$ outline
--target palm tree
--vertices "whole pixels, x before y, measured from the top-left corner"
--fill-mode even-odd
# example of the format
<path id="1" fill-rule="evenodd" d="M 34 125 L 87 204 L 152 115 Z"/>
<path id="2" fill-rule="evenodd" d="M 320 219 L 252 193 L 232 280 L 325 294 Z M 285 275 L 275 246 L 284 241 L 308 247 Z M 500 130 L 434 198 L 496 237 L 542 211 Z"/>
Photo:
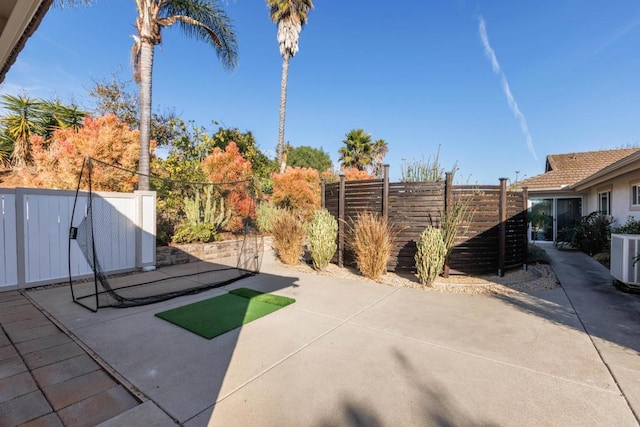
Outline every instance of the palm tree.
<path id="1" fill-rule="evenodd" d="M 10 157 L 10 162 L 13 167 L 18 168 L 22 168 L 29 165 L 31 158 L 30 136 L 36 134 L 41 134 L 43 130 L 42 124 L 43 108 L 43 103 L 39 100 L 30 98 L 26 95 L 21 95 L 15 96 L 4 94 L 0 105 L 6 110 L 6 114 L 0 119 L 0 125 L 2 126 L 3 136 L 2 141 L 3 151 L 8 151 L 12 146 Z"/>
<path id="2" fill-rule="evenodd" d="M 87 113 L 79 109 L 74 105 L 66 106 L 58 100 L 52 101 L 30 98 L 26 95 L 13 96 L 4 94 L 0 103 L 6 112 L 4 116 L 0 118 L 0 163 L 9 164 L 18 169 L 29 165 L 31 161 L 31 144 L 30 139 L 32 135 L 38 135 L 48 140 L 56 129 L 72 127 L 77 130 L 82 124 L 82 120 Z"/>
<path id="3" fill-rule="evenodd" d="M 11 163 L 11 156 L 13 149 L 13 142 L 4 132 L 0 134 L 0 167 L 9 167 Z"/>
<path id="4" fill-rule="evenodd" d="M 380 176 L 382 169 L 382 162 L 384 157 L 388 150 L 387 144 L 382 138 L 372 143 L 372 137 L 362 129 L 354 129 L 346 134 L 346 139 L 342 142 L 346 145 L 339 149 L 340 158 L 339 160 L 343 168 L 356 168 L 363 171 L 369 169 L 377 176 Z"/>
<path id="5" fill-rule="evenodd" d="M 177 23 L 187 35 L 211 44 L 224 68 L 231 69 L 237 65 L 237 42 L 229 17 L 218 5 L 216 0 L 136 0 L 138 16 L 136 20 L 137 35 L 134 36 L 135 43 L 132 49 L 135 81 L 140 84 L 139 104 L 140 108 L 140 121 L 139 190 L 149 190 L 151 113 L 152 95 L 152 72 L 154 47 L 162 42 L 161 30 Z"/>
<path id="6" fill-rule="evenodd" d="M 374 142 L 372 146 L 372 159 L 371 163 L 373 175 L 380 178 L 383 174 L 383 160 L 388 150 L 387 143 L 383 139 L 379 139 Z"/>
<path id="7" fill-rule="evenodd" d="M 68 106 L 63 104 L 58 100 L 52 101 L 42 101 L 42 129 L 45 140 L 50 139 L 55 129 L 61 129 L 72 128 L 77 131 L 82 125 L 83 120 L 87 113 L 73 104 Z"/>
<path id="8" fill-rule="evenodd" d="M 309 12 L 313 7 L 313 0 L 266 0 L 270 15 L 271 20 L 278 25 L 277 39 L 279 44 L 281 54 L 283 58 L 282 70 L 279 121 L 279 130 L 277 150 L 277 156 L 280 163 L 280 172 L 283 173 L 286 167 L 284 134 L 285 128 L 286 101 L 289 61 L 298 51 L 298 42 L 300 33 L 307 21 Z"/>

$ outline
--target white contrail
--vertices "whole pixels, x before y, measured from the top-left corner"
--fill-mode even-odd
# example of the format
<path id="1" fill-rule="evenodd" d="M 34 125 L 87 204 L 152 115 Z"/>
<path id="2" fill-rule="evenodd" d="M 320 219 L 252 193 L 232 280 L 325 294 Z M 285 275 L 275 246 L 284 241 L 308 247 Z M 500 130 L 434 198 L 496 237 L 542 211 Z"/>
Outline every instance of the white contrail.
<path id="1" fill-rule="evenodd" d="M 621 29 L 593 51 L 590 55 L 595 55 L 604 50 L 614 43 L 619 39 L 624 37 L 630 32 L 640 25 L 640 19 L 636 19 L 631 22 Z"/>
<path id="2" fill-rule="evenodd" d="M 512 93 L 507 79 L 505 74 L 502 70 L 494 51 L 490 44 L 486 30 L 486 25 L 483 17 L 480 14 L 479 19 L 479 31 L 481 40 L 484 48 L 485 54 L 490 61 L 493 71 L 501 78 L 502 88 L 507 100 L 508 104 L 514 115 L 518 120 L 522 131 L 525 137 L 529 151 L 531 152 L 535 160 L 537 160 L 537 156 L 533 144 L 532 139 L 525 116 L 520 110 L 516 101 Z"/>

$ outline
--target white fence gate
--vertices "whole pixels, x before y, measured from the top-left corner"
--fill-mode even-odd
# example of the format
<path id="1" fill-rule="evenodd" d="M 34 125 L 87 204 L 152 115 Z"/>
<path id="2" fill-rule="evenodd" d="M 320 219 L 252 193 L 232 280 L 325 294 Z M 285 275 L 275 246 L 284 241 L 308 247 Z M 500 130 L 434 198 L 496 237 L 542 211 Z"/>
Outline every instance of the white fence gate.
<path id="1" fill-rule="evenodd" d="M 75 241 L 71 241 L 71 255 L 69 259 L 69 234 L 75 191 L 47 190 L 18 188 L 14 189 L 0 189 L 0 291 L 63 282 L 68 279 L 70 266 L 73 278 L 87 277 L 93 274 Z M 93 205 L 94 221 L 97 231 L 96 239 L 102 239 L 101 248 L 106 248 L 109 255 L 102 254 L 103 268 L 106 272 L 130 271 L 140 268 L 155 266 L 155 192 L 137 191 L 133 193 L 94 193 Z M 87 211 L 88 198 L 78 198 L 75 214 L 75 225 Z"/>

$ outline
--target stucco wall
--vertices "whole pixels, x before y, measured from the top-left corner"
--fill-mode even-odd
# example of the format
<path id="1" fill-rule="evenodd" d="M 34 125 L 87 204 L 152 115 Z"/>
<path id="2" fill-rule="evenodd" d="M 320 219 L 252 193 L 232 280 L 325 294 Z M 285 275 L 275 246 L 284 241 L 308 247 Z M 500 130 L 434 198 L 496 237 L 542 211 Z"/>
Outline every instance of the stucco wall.
<path id="1" fill-rule="evenodd" d="M 616 221 L 616 225 L 623 225 L 626 221 L 628 216 L 633 216 L 636 220 L 640 220 L 640 208 L 631 208 L 631 192 L 630 187 L 633 182 L 640 184 L 640 169 L 623 175 L 600 185 L 595 186 L 591 188 L 587 197 L 585 197 L 585 209 L 582 211 L 586 214 L 598 210 L 598 193 L 604 191 L 611 190 L 611 214 Z"/>

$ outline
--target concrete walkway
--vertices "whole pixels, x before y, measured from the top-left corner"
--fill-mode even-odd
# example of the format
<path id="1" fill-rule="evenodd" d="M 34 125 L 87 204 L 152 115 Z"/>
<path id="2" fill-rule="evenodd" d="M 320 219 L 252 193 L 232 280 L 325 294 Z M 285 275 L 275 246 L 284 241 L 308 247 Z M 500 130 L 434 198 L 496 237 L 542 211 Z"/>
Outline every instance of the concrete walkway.
<path id="1" fill-rule="evenodd" d="M 94 314 L 71 302 L 68 288 L 62 287 L 28 292 L 30 296 L 150 400 L 120 415 L 154 418 L 143 425 L 173 425 L 173 419 L 185 426 L 298 426 L 495 425 L 636 426 L 640 380 L 638 322 L 640 296 L 620 293 L 611 286 L 607 271 L 581 253 L 549 249 L 555 269 L 564 287 L 528 295 L 484 296 L 445 294 L 302 273 L 280 266 L 266 253 L 262 274 L 236 283 L 232 287 L 248 287 L 296 298 L 297 303 L 209 341 L 155 317 L 155 313 L 227 292 L 221 289 L 147 306 L 124 309 L 104 309 Z M 139 421 L 113 418 L 109 425 L 142 425 Z"/>
<path id="2" fill-rule="evenodd" d="M 610 371 L 627 400 L 637 419 L 640 418 L 640 295 L 621 292 L 611 284 L 613 280 L 606 268 L 585 254 L 578 251 L 547 249 L 552 258 L 552 266 L 584 328 L 589 335 L 602 360 Z"/>

